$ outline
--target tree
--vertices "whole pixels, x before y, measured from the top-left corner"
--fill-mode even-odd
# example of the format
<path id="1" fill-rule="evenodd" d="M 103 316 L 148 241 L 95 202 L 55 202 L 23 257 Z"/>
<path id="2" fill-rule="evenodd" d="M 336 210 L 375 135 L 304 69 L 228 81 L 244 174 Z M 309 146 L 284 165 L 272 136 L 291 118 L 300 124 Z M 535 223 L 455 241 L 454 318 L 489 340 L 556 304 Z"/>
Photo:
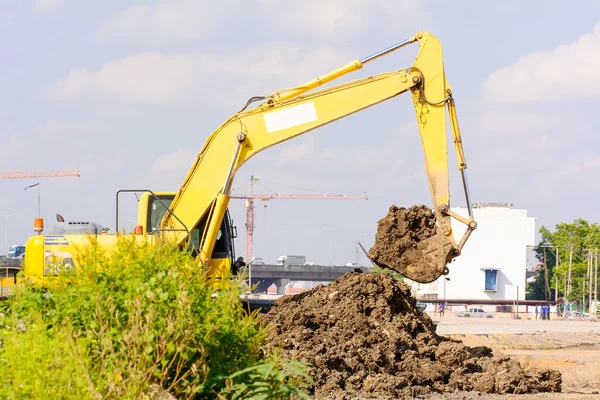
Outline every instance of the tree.
<path id="1" fill-rule="evenodd" d="M 584 294 L 589 293 L 588 274 L 588 249 L 600 248 L 600 226 L 595 223 L 591 224 L 586 220 L 579 218 L 570 223 L 562 222 L 556 225 L 554 232 L 543 226 L 539 230 L 542 238 L 536 249 L 536 258 L 542 262 L 546 261 L 546 267 L 537 276 L 534 282 L 528 284 L 527 293 L 527 299 L 556 300 L 553 295 L 557 288 L 559 295 L 565 295 L 565 286 L 568 301 L 580 303 Z M 551 289 L 549 294 L 546 285 L 546 268 L 548 277 L 548 285 Z M 556 254 L 558 250 L 558 267 L 556 267 Z"/>

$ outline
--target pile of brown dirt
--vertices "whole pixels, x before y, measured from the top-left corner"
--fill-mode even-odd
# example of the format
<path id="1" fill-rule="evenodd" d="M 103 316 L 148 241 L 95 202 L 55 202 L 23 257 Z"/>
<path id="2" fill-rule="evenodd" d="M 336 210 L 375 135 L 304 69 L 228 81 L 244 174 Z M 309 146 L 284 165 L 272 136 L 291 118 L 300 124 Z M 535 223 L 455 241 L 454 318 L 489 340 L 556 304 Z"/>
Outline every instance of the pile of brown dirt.
<path id="1" fill-rule="evenodd" d="M 399 207 L 392 205 L 386 215 L 378 221 L 378 227 L 373 247 L 369 250 L 368 257 L 381 267 L 392 269 L 411 279 L 425 283 L 434 281 L 441 275 L 445 268 L 450 254 L 454 254 L 451 242 L 440 232 L 438 233 L 434 212 L 425 205 L 415 206 L 409 208 Z"/>
<path id="2" fill-rule="evenodd" d="M 294 296 L 283 296 L 263 318 L 269 329 L 268 344 L 269 349 L 281 347 L 283 356 L 313 364 L 310 373 L 314 380 L 312 394 L 318 399 L 393 398 L 408 398 L 434 392 L 448 393 L 457 390 L 497 393 L 557 392 L 561 390 L 562 377 L 557 371 L 524 371 L 517 362 L 505 357 L 493 356 L 490 347 L 469 348 L 460 342 L 438 336 L 430 317 L 417 309 L 415 300 L 410 294 L 410 287 L 385 274 L 348 273 L 329 285 L 321 286 Z"/>

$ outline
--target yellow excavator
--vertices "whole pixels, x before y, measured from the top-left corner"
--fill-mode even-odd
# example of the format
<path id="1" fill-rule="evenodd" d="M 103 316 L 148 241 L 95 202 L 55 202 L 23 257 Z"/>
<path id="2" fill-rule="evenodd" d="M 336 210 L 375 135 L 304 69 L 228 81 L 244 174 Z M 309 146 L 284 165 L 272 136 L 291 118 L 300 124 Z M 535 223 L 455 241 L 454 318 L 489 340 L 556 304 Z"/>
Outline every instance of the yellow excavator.
<path id="1" fill-rule="evenodd" d="M 418 244 L 426 255 L 420 264 L 405 266 L 399 271 L 410 280 L 427 284 L 448 272 L 447 264 L 459 254 L 470 234 L 475 228 L 466 176 L 466 165 L 452 91 L 445 77 L 441 43 L 432 34 L 421 31 L 413 37 L 365 58 L 359 59 L 299 86 L 277 91 L 269 95 L 253 97 L 209 136 L 178 191 L 155 193 L 150 190 L 122 190 L 117 193 L 117 222 L 115 235 L 96 228 L 79 234 L 82 223 L 60 222 L 58 227 L 46 234 L 32 235 L 25 246 L 24 275 L 43 285 L 49 276 L 57 275 L 62 268 L 77 268 L 77 249 L 92 245 L 88 237 L 90 232 L 95 235 L 94 245 L 110 249 L 119 237 L 118 224 L 119 193 L 127 192 L 142 192 L 139 201 L 136 240 L 155 242 L 159 240 L 173 241 L 183 249 L 190 249 L 198 258 L 200 267 L 208 269 L 209 274 L 217 280 L 229 279 L 232 265 L 236 262 L 233 241 L 236 233 L 228 214 L 231 186 L 237 171 L 249 159 L 263 150 L 407 92 L 411 92 L 425 157 L 425 164 L 436 220 L 439 226 L 436 235 Z M 418 43 L 419 51 L 413 66 L 395 71 L 374 75 L 322 89 L 317 88 L 359 69 L 370 62 L 412 43 Z M 446 124 L 446 108 L 449 116 L 469 217 L 465 218 L 450 210 Z M 451 217 L 467 225 L 467 230 L 457 243 L 451 228 Z"/>

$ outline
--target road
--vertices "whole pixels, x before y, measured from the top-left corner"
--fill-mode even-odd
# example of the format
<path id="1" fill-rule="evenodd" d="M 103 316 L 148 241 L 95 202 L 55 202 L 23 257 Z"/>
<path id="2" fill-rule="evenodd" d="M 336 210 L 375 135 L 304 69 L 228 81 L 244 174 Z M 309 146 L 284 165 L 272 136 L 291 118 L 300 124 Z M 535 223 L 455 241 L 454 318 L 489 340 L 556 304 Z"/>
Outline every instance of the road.
<path id="1" fill-rule="evenodd" d="M 469 318 L 457 317 L 453 315 L 447 315 L 443 317 L 432 316 L 433 321 L 437 324 L 437 332 L 442 335 L 457 334 L 480 334 L 503 333 L 528 333 L 543 332 L 547 331 L 552 332 L 596 332 L 600 333 L 600 321 L 562 320 L 539 320 L 523 319 L 519 320 L 507 318 Z"/>

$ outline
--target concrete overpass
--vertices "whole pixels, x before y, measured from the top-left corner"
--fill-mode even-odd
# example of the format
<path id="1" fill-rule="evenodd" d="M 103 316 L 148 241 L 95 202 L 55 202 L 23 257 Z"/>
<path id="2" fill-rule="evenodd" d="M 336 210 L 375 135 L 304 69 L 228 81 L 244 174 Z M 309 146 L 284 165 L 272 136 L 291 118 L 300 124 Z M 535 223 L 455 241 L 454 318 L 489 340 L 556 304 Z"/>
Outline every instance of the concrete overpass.
<path id="1" fill-rule="evenodd" d="M 251 286 L 258 285 L 251 293 L 266 293 L 269 287 L 275 284 L 277 288 L 277 295 L 285 295 L 285 286 L 291 281 L 334 281 L 345 273 L 359 270 L 363 272 L 371 272 L 373 267 L 324 266 L 317 265 L 305 266 L 288 266 L 267 264 L 265 265 L 252 265 L 243 270 L 248 276 L 251 276 Z"/>

